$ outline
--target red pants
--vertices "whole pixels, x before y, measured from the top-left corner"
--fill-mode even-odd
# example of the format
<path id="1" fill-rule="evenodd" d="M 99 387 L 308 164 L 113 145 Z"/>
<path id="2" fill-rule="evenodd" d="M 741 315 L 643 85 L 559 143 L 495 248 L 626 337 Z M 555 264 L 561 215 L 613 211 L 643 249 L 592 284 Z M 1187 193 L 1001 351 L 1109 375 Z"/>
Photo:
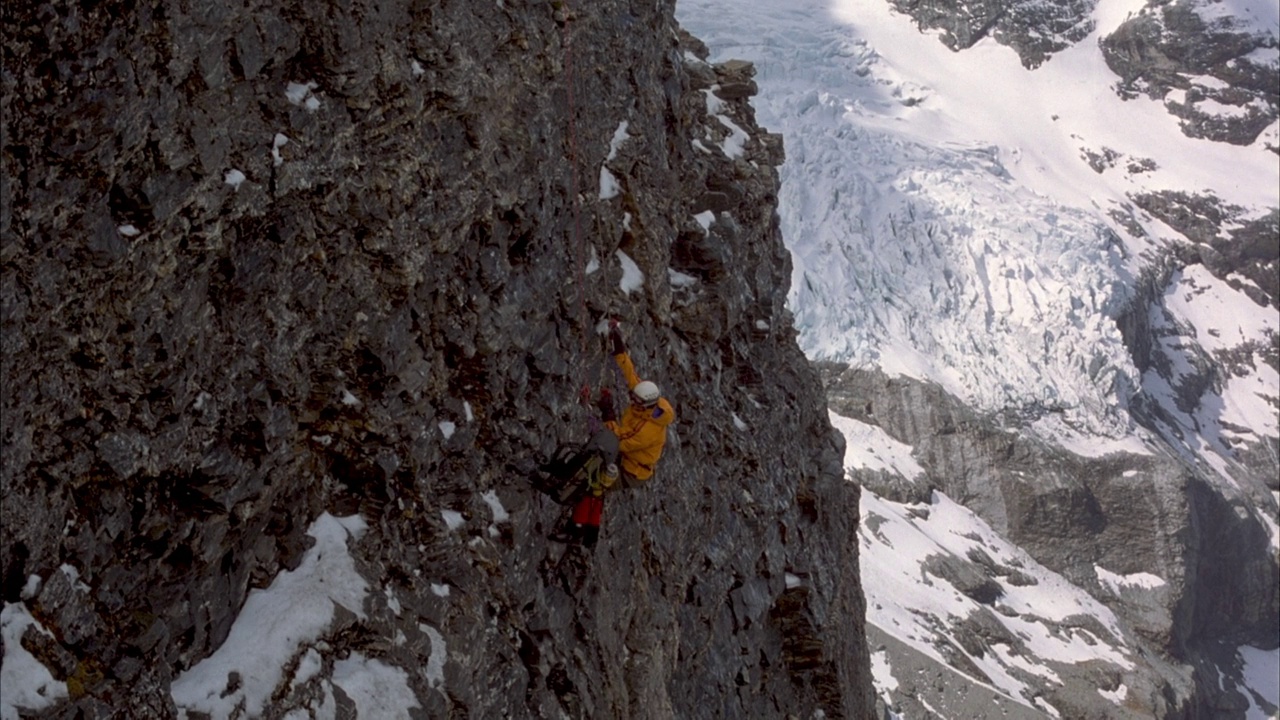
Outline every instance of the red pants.
<path id="1" fill-rule="evenodd" d="M 572 517 L 572 522 L 579 525 L 596 528 L 600 526 L 603 507 L 603 498 L 587 495 L 575 505 Z"/>

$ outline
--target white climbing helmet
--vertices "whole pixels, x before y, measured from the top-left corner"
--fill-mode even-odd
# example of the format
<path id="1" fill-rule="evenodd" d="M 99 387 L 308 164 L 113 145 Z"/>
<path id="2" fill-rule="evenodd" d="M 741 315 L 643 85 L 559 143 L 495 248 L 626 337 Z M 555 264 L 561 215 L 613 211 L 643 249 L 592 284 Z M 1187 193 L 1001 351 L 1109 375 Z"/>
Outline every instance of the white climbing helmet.
<path id="1" fill-rule="evenodd" d="M 654 383 L 650 381 L 642 381 L 635 386 L 632 391 L 632 395 L 642 406 L 649 407 L 655 405 L 659 399 L 660 393 L 658 386 Z"/>

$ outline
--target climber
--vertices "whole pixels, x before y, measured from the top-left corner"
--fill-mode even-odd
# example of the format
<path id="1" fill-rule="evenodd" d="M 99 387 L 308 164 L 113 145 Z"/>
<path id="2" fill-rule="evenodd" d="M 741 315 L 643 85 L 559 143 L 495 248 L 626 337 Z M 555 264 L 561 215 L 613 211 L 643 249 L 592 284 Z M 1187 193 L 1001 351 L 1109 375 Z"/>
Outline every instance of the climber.
<path id="1" fill-rule="evenodd" d="M 581 542 L 585 548 L 593 548 L 598 539 L 605 491 L 620 483 L 622 487 L 635 488 L 651 478 L 666 441 L 666 429 L 674 420 L 674 410 L 653 382 L 641 380 L 636 372 L 616 322 L 611 322 L 609 336 L 612 354 L 630 389 L 630 403 L 620 419 L 617 415 L 611 393 L 606 389 L 602 390 L 597 404 L 606 428 L 616 435 L 620 469 L 608 464 L 606 470 L 574 507 L 572 518 L 563 531 L 553 535 L 551 539 L 566 542 Z"/>
<path id="2" fill-rule="evenodd" d="M 620 419 L 616 416 L 610 394 L 607 390 L 602 390 L 599 406 L 605 426 L 618 435 L 621 458 L 621 479 L 625 487 L 634 488 L 651 478 L 666 441 L 666 429 L 675 419 L 674 410 L 668 401 L 660 395 L 659 387 L 651 381 L 641 380 L 635 369 L 616 322 L 610 322 L 609 340 L 612 354 L 630 389 L 630 403 Z"/>

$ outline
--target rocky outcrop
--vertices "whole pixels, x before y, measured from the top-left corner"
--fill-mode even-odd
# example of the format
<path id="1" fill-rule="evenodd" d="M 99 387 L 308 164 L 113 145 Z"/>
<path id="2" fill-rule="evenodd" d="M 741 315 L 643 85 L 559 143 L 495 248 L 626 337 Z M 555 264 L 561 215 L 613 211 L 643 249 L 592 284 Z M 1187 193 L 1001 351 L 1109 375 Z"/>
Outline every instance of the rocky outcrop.
<path id="1" fill-rule="evenodd" d="M 1240 18 L 1221 15 L 1210 1 L 1199 0 L 1178 0 L 1171 2 L 1150 3 L 1100 42 L 1107 65 L 1122 79 L 1117 89 L 1124 97 L 1144 94 L 1163 101 L 1170 112 L 1181 119 L 1183 132 L 1190 136 L 1241 145 L 1254 144 L 1260 133 L 1280 117 L 1280 66 L 1272 59 L 1278 43 L 1272 27 L 1270 34 L 1245 26 Z"/>
<path id="2" fill-rule="evenodd" d="M 1242 243 L 1198 233 L 1186 205 L 1175 205 L 1176 211 L 1162 204 L 1154 212 L 1165 212 L 1189 238 L 1204 240 L 1201 244 L 1171 247 L 1148 267 L 1138 282 L 1135 297 L 1129 308 L 1116 319 L 1137 369 L 1148 379 L 1155 378 L 1169 390 L 1167 398 L 1143 392 L 1132 399 L 1132 413 L 1142 425 L 1162 432 L 1166 442 L 1193 456 L 1199 442 L 1178 429 L 1207 404 L 1212 406 L 1233 378 L 1250 376 L 1261 364 L 1280 369 L 1280 339 L 1273 333 L 1259 341 L 1246 342 L 1233 347 L 1207 349 L 1187 339 L 1195 334 L 1166 307 L 1174 276 L 1199 265 L 1264 308 L 1275 303 L 1275 277 L 1267 278 L 1277 261 L 1275 257 L 1263 259 L 1256 243 L 1274 242 L 1256 231 L 1271 220 L 1245 224 L 1239 231 Z M 1278 489 L 1280 438 L 1250 429 L 1233 428 L 1236 432 L 1223 436 L 1216 452 L 1228 460 L 1228 467 L 1239 494 L 1252 498 L 1257 507 L 1268 507 L 1269 491 Z M 1215 203 L 1201 199 L 1207 217 L 1221 219 Z M 1166 194 L 1165 200 L 1180 198 L 1177 194 Z M 1257 276 L 1264 284 L 1251 282 Z"/>
<path id="3" fill-rule="evenodd" d="M 1075 0 L 1071 2 L 1051 3 L 1011 0 L 891 0 L 891 4 L 900 11 L 913 16 L 921 29 L 941 30 L 940 39 L 953 50 L 964 50 L 987 36 L 1015 50 L 1026 68 L 1034 68 L 1044 63 L 1052 54 L 1072 45 L 1087 36 L 1095 27 L 1090 15 L 1096 3 L 1091 0 Z"/>
<path id="4" fill-rule="evenodd" d="M 1234 694 L 1206 675 L 1213 659 L 1229 656 L 1240 643 L 1274 644 L 1280 612 L 1280 594 L 1275 589 L 1280 572 L 1253 495 L 1230 495 L 1191 465 L 1153 443 L 1149 453 L 1113 452 L 1086 458 L 1038 440 L 1024 428 L 975 413 L 937 387 L 911 379 L 831 364 L 822 366 L 833 412 L 879 427 L 895 439 L 913 447 L 912 456 L 926 473 L 913 481 L 887 474 L 856 473 L 863 486 L 883 497 L 905 502 L 926 502 L 935 489 L 977 513 L 999 533 L 1112 608 L 1134 634 L 1141 662 L 1126 671 L 1124 685 L 1145 690 L 1131 695 L 1130 707 L 1144 717 L 1196 717 Z M 1012 571 L 977 558 L 946 557 L 932 560 L 927 570 L 970 597 L 999 597 L 1000 583 L 1013 582 Z M 1055 689 L 1054 704 L 1061 709 L 1075 706 L 1085 718 L 1095 695 Z M 1096 668 L 1060 666 L 1054 671 L 1083 687 L 1097 687 Z M 1146 587 L 1107 581 L 1109 576 L 1136 576 L 1144 572 L 1160 578 Z"/>
<path id="5" fill-rule="evenodd" d="M 1222 12 L 1205 0 L 1178 0 L 1174 2 L 1152 2 L 1100 41 L 1106 64 L 1121 78 L 1115 89 L 1125 98 L 1144 94 L 1163 101 L 1169 112 L 1179 118 L 1185 135 L 1239 145 L 1251 145 L 1280 115 L 1280 65 L 1275 62 L 1276 36 Z M 1017 51 L 1023 66 L 1033 69 L 1044 63 L 1050 56 L 1086 38 L 1096 27 L 1091 15 L 1096 3 L 1089 0 L 1055 3 L 996 0 L 891 0 L 891 6 L 915 19 L 919 29 L 939 31 L 938 38 L 951 49 L 961 51 L 988 37 Z M 1272 151 L 1280 153 L 1280 147 L 1269 145 Z"/>
<path id="6" fill-rule="evenodd" d="M 321 641 L 300 650 L 320 671 L 274 693 L 271 716 L 313 707 L 322 689 L 351 704 L 329 680 L 336 662 L 359 653 L 404 670 L 422 716 L 782 716 L 867 717 L 871 698 L 855 537 L 858 489 L 842 477 L 841 442 L 828 425 L 821 383 L 799 351 L 784 302 L 790 269 L 773 210 L 782 143 L 754 125 L 750 65 L 697 62 L 700 44 L 677 30 L 670 3 L 432 4 L 354 2 L 142 7 L 114 4 L 6 7 L 1 313 L 4 368 L 1 556 L 6 603 L 24 601 L 53 638 L 23 637 L 71 694 L 52 715 L 172 717 L 172 680 L 220 647 L 248 594 L 299 563 L 313 540 L 305 531 L 321 512 L 363 515 L 369 529 L 351 549 L 373 591 L 361 614 L 340 613 Z M 589 425 L 577 398 L 582 385 L 613 381 L 593 325 L 606 315 L 621 317 L 640 370 L 661 384 L 679 416 L 657 476 L 645 489 L 612 496 L 595 554 L 547 542 L 561 510 L 530 490 L 521 473 Z M 621 252 L 644 276 L 624 275 Z"/>
<path id="7" fill-rule="evenodd" d="M 1200 261 L 1216 276 L 1252 298 L 1260 305 L 1280 308 L 1280 210 L 1274 209 L 1260 217 L 1248 218 L 1240 207 L 1224 203 L 1213 194 L 1191 194 L 1174 191 L 1162 191 L 1157 193 L 1142 193 L 1131 196 L 1135 205 L 1179 232 L 1193 245 L 1194 252 L 1180 252 L 1182 266 Z"/>

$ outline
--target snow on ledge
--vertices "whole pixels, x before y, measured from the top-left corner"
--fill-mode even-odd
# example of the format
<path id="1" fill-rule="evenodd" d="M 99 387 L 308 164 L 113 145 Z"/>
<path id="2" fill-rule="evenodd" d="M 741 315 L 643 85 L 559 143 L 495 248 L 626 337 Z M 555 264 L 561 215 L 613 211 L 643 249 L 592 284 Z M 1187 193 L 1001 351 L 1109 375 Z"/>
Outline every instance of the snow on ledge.
<path id="1" fill-rule="evenodd" d="M 668 268 L 668 273 L 669 283 L 672 288 L 685 288 L 692 287 L 697 284 L 698 280 L 694 277 L 670 268 Z"/>
<path id="2" fill-rule="evenodd" d="M 482 499 L 490 508 L 492 512 L 494 523 L 500 523 L 509 521 L 509 515 L 499 498 L 496 491 L 491 490 L 482 494 Z"/>
<path id="3" fill-rule="evenodd" d="M 359 516 L 337 518 L 327 513 L 318 517 L 307 532 L 317 540 L 296 570 L 280 572 L 268 588 L 251 590 L 225 641 L 214 653 L 181 674 L 171 685 L 171 694 L 181 714 L 183 709 L 203 712 L 216 720 L 230 717 L 238 710 L 249 717 L 261 715 L 284 676 L 284 668 L 302 647 L 322 637 L 333 620 L 336 605 L 342 605 L 358 617 L 365 618 L 364 601 L 370 587 L 356 569 L 347 541 L 358 539 L 368 527 Z M 228 692 L 228 679 L 233 672 L 238 674 L 242 684 Z"/>
<path id="4" fill-rule="evenodd" d="M 1081 432 L 1071 427 L 1058 415 L 1047 415 L 1035 421 L 1030 428 L 1033 434 L 1040 439 L 1081 457 L 1092 458 L 1099 458 L 1114 454 L 1151 455 L 1152 451 L 1138 435 L 1132 435 L 1116 438 Z"/>
<path id="5" fill-rule="evenodd" d="M 618 151 L 624 142 L 632 136 L 628 133 L 629 123 L 627 120 L 621 120 L 610 142 L 609 151 L 606 158 L 606 162 L 610 161 L 616 158 Z"/>
<path id="6" fill-rule="evenodd" d="M 634 260 L 621 250 L 617 250 L 616 253 L 622 267 L 622 277 L 620 281 L 620 288 L 625 294 L 629 295 L 633 292 L 642 288 L 644 279 L 644 275 Z"/>
<path id="7" fill-rule="evenodd" d="M 846 445 L 844 464 L 846 468 L 864 468 L 877 471 L 887 471 L 901 476 L 908 480 L 914 481 L 925 476 L 925 471 L 912 456 L 912 447 L 896 440 L 879 427 L 839 415 L 829 411 L 831 425 L 845 437 Z"/>
<path id="8" fill-rule="evenodd" d="M 312 80 L 306 83 L 299 83 L 291 82 L 287 84 L 285 92 L 287 100 L 292 104 L 301 106 L 310 112 L 314 112 L 320 108 L 320 100 L 315 96 L 313 91 L 318 88 L 318 84 Z"/>
<path id="9" fill-rule="evenodd" d="M 278 132 L 274 135 L 271 152 L 274 166 L 279 166 L 283 163 L 284 159 L 279 149 L 283 147 L 289 142 L 289 138 L 285 135 Z"/>
<path id="10" fill-rule="evenodd" d="M 1280 649 L 1262 650 L 1249 646 L 1242 646 L 1237 649 L 1241 660 L 1244 684 L 1253 693 L 1244 693 L 1250 702 L 1250 708 L 1247 715 L 1247 719 L 1259 718 L 1264 720 L 1268 717 L 1264 709 L 1260 707 L 1252 694 L 1255 693 L 1272 706 L 1280 706 L 1280 684 L 1277 680 L 1280 676 Z"/>
<path id="11" fill-rule="evenodd" d="M 3 662 L 0 666 L 0 718 L 18 720 L 19 708 L 29 711 L 37 711 L 53 705 L 68 695 L 66 683 L 57 681 L 47 667 L 23 647 L 20 641 L 29 626 L 34 626 L 41 634 L 52 635 L 29 612 L 24 603 L 5 603 L 0 614 L 0 631 L 3 635 L 4 645 Z"/>
<path id="12" fill-rule="evenodd" d="M 600 170 L 599 187 L 600 187 L 598 196 L 600 200 L 606 200 L 614 198 L 618 196 L 620 192 L 620 185 L 616 178 L 607 167 L 601 166 Z"/>
<path id="13" fill-rule="evenodd" d="M 887 650 L 880 650 L 871 654 L 871 667 L 873 675 L 873 683 L 878 694 L 887 699 L 891 691 L 896 690 L 899 686 L 898 680 L 893 676 Z"/>
<path id="14" fill-rule="evenodd" d="M 404 669 L 369 658 L 357 652 L 352 652 L 348 658 L 336 661 L 333 670 L 333 683 L 339 686 L 355 704 L 357 717 L 410 717 L 409 709 L 421 709 L 417 699 L 408 681 L 408 675 Z"/>
<path id="15" fill-rule="evenodd" d="M 1129 588 L 1154 589 L 1166 585 L 1166 581 L 1162 578 L 1153 574 L 1144 572 L 1125 575 L 1114 573 L 1098 565 L 1094 565 L 1095 571 L 1100 583 L 1106 586 L 1115 594 L 1119 594 L 1122 588 Z"/>
<path id="16" fill-rule="evenodd" d="M 451 421 L 443 420 L 438 423 L 438 427 L 444 439 L 446 440 L 450 439 L 455 432 L 457 427 L 456 424 Z"/>
<path id="17" fill-rule="evenodd" d="M 1123 706 L 1128 694 L 1128 686 L 1121 684 L 1113 691 L 1108 691 L 1100 688 L 1096 691 L 1104 698 L 1109 700 L 1116 705 Z"/>
<path id="18" fill-rule="evenodd" d="M 430 651 L 426 670 L 426 674 L 429 687 L 434 688 L 442 688 L 445 680 L 444 671 L 447 655 L 447 644 L 440 632 L 430 625 L 419 623 L 419 629 L 427 635 L 430 643 Z"/>
<path id="19" fill-rule="evenodd" d="M 461 527 L 465 522 L 464 516 L 460 512 L 446 509 L 442 509 L 441 514 L 446 526 L 450 530 L 456 530 Z"/>

